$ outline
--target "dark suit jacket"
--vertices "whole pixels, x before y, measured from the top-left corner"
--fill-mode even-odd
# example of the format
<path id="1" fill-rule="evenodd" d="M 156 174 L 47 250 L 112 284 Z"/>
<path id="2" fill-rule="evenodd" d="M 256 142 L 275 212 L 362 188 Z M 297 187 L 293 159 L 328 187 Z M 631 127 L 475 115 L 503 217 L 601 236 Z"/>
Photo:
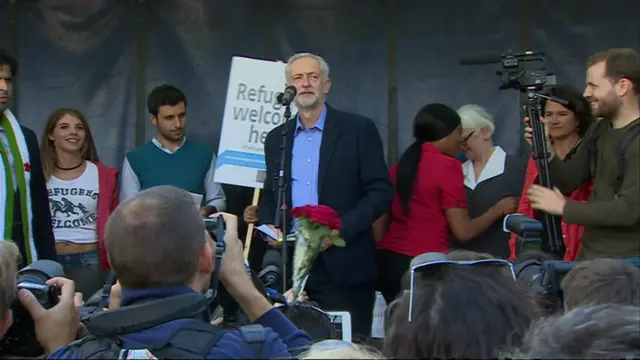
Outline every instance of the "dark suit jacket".
<path id="1" fill-rule="evenodd" d="M 327 105 L 327 112 L 322 137 L 318 174 L 318 195 L 319 203 L 333 208 L 340 214 L 343 225 L 341 233 L 347 243 L 345 248 L 333 247 L 322 253 L 316 261 L 324 261 L 333 280 L 338 284 L 350 285 L 375 281 L 376 275 L 375 258 L 375 241 L 372 234 L 372 223 L 390 208 L 393 197 L 393 191 L 384 157 L 382 142 L 376 127 L 371 120 L 357 115 L 339 111 Z M 278 173 L 280 166 L 282 135 L 282 127 L 287 126 L 287 158 L 285 162 L 285 176 L 287 184 L 286 199 L 287 208 L 291 210 L 291 157 L 296 118 L 271 130 L 265 139 L 266 177 L 260 204 L 260 219 L 262 224 L 273 224 L 277 197 L 277 182 L 274 178 Z M 291 223 L 290 215 L 287 220 Z"/>
<path id="2" fill-rule="evenodd" d="M 30 156 L 31 174 L 30 188 L 32 204 L 32 225 L 34 241 L 38 255 L 38 259 L 42 259 L 57 260 L 49 204 L 49 199 L 42 167 L 37 136 L 31 129 L 21 126 Z M 17 221 L 13 231 L 14 237 L 14 241 L 19 248 L 23 261 L 23 265 L 27 265 L 26 260 L 25 241 L 21 227 Z M 17 195 L 14 210 L 14 219 L 21 219 L 19 197 Z"/>

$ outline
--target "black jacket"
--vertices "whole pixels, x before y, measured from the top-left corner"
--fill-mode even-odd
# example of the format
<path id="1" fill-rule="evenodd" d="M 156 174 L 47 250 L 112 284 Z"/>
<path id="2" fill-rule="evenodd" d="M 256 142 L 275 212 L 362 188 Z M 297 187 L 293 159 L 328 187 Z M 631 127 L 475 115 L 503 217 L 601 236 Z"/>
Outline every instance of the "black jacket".
<path id="1" fill-rule="evenodd" d="M 375 254 L 375 242 L 372 232 L 372 223 L 390 208 L 393 197 L 393 191 L 384 157 L 382 142 L 378 131 L 372 120 L 358 115 L 339 111 L 327 105 L 327 112 L 322 137 L 318 170 L 318 203 L 334 208 L 339 214 L 343 224 L 340 235 L 345 239 L 346 247 L 333 247 L 321 253 L 316 261 L 324 261 L 332 279 L 337 284 L 348 285 L 374 282 L 376 277 Z M 277 127 L 269 132 L 265 140 L 266 177 L 260 203 L 260 224 L 273 224 L 277 197 L 277 185 L 273 177 L 278 173 L 281 154 L 282 127 L 287 126 L 287 155 L 292 153 L 296 116 L 290 121 Z M 291 185 L 291 154 L 285 164 L 286 183 Z M 291 210 L 291 186 L 287 186 L 286 197 L 287 208 Z"/>
<path id="2" fill-rule="evenodd" d="M 37 136 L 31 129 L 21 126 L 30 156 L 31 174 L 30 188 L 31 194 L 32 222 L 33 236 L 38 259 L 42 259 L 57 260 L 49 203 L 48 194 L 41 161 Z M 20 251 L 22 258 L 22 266 L 26 265 L 26 258 L 25 241 L 20 221 L 21 216 L 19 196 L 16 196 L 14 211 L 14 240 Z"/>

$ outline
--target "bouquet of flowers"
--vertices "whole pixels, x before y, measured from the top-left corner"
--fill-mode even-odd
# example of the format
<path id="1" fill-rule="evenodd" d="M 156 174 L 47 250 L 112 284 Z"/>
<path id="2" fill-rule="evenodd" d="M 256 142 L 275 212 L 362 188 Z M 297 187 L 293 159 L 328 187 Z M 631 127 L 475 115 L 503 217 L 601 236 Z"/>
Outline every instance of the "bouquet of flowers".
<path id="1" fill-rule="evenodd" d="M 340 247 L 345 247 L 345 240 L 338 235 L 336 235 L 337 231 L 341 229 L 342 223 L 337 212 L 333 208 L 323 205 L 314 206 L 308 205 L 292 209 L 291 214 L 298 223 L 295 233 L 296 237 L 296 244 L 294 254 L 293 281 L 293 292 L 296 298 L 301 295 L 310 271 L 313 262 L 317 257 L 321 250 L 324 240 L 328 239 L 332 245 Z"/>

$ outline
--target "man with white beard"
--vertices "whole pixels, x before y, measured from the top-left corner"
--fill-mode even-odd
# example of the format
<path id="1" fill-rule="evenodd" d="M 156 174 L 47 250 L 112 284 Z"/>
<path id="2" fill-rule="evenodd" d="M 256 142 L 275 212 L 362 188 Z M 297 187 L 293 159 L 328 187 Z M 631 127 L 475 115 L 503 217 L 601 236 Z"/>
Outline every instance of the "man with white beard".
<path id="1" fill-rule="evenodd" d="M 550 167 L 552 181 L 557 188 L 553 190 L 535 185 L 528 190 L 528 195 L 534 209 L 564 217 L 567 223 L 582 224 L 585 228 L 578 260 L 588 260 L 598 258 L 625 258 L 640 259 L 640 243 L 637 238 L 640 231 L 640 136 L 640 113 L 638 99 L 640 92 L 640 55 L 632 49 L 612 49 L 595 55 L 588 60 L 587 83 L 584 96 L 590 101 L 594 115 L 603 118 L 588 130 L 573 158 L 563 162 L 551 154 Z M 591 179 L 593 180 L 594 190 L 588 202 L 575 202 L 566 200 L 561 194 L 570 192 Z M 526 138 L 531 138 L 531 129 L 527 128 Z"/>
<path id="2" fill-rule="evenodd" d="M 273 227 L 277 204 L 277 181 L 273 181 L 280 168 L 282 129 L 286 126 L 287 144 L 285 165 L 286 188 L 285 203 L 288 210 L 299 206 L 324 204 L 333 208 L 338 212 L 343 224 L 339 234 L 345 241 L 346 247 L 335 247 L 329 242 L 324 243 L 322 251 L 312 266 L 306 288 L 309 298 L 318 303 L 323 310 L 349 311 L 351 318 L 353 334 L 366 337 L 370 335 L 375 297 L 375 242 L 372 231 L 372 223 L 389 209 L 393 196 L 393 191 L 384 158 L 382 142 L 375 124 L 368 118 L 337 110 L 325 103 L 326 95 L 330 89 L 329 67 L 322 57 L 308 53 L 300 53 L 290 58 L 285 69 L 286 84 L 295 86 L 297 91 L 295 102 L 298 112 L 291 120 L 270 131 L 264 145 L 267 176 L 264 185 L 260 207 L 260 223 Z M 274 248 L 281 245 L 272 238 L 269 242 Z M 291 229 L 291 219 L 289 215 L 287 229 Z"/>

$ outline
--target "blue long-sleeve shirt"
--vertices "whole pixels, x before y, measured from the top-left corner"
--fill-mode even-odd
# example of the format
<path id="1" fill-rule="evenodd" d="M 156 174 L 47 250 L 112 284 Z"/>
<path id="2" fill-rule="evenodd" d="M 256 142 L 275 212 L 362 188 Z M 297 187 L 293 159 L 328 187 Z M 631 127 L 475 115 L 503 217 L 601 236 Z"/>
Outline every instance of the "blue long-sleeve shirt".
<path id="1" fill-rule="evenodd" d="M 300 330 L 294 325 L 277 309 L 272 308 L 254 322 L 266 328 L 266 338 L 262 345 L 262 358 L 280 358 L 285 359 L 296 357 L 311 346 L 312 341 L 306 333 Z M 175 320 L 140 332 L 119 336 L 123 343 L 123 348 L 132 349 L 143 349 L 151 344 L 166 340 L 177 330 L 189 323 L 203 320 L 194 318 Z M 206 359 L 255 358 L 255 349 L 246 342 L 238 331 L 228 331 L 211 350 Z M 145 291 L 122 290 L 121 306 L 125 306 L 144 299 L 167 297 L 187 293 L 194 290 L 184 287 L 157 289 Z M 66 345 L 52 353 L 47 359 L 77 359 L 77 350 Z"/>
<path id="2" fill-rule="evenodd" d="M 292 147 L 291 184 L 292 208 L 308 205 L 318 205 L 318 173 L 320 158 L 320 151 L 327 110 L 325 106 L 315 125 L 311 127 L 305 127 L 298 116 L 296 119 L 296 125 Z M 295 220 L 288 232 L 293 234 L 297 226 Z M 263 232 L 262 236 L 264 241 L 267 242 L 269 237 L 273 237 Z"/>
<path id="3" fill-rule="evenodd" d="M 296 120 L 296 128 L 293 141 L 291 171 L 291 184 L 292 206 L 293 208 L 306 205 L 318 205 L 318 171 L 320 159 L 320 150 L 324 128 L 327 110 L 326 105 L 318 120 L 314 126 L 308 128 L 303 125 L 299 117 Z"/>

